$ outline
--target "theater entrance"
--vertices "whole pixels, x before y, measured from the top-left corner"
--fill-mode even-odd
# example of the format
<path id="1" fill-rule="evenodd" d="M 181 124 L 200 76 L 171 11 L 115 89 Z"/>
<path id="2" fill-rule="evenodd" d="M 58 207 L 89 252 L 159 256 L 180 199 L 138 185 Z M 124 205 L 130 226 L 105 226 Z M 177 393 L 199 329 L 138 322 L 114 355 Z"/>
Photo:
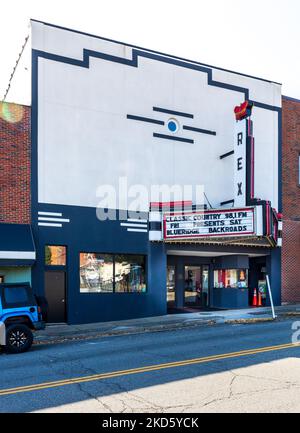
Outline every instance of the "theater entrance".
<path id="1" fill-rule="evenodd" d="M 185 276 L 184 299 L 184 307 L 190 307 L 207 308 L 209 305 L 209 266 L 185 266 Z"/>
<path id="2" fill-rule="evenodd" d="M 187 312 L 195 310 L 205 310 L 209 308 L 210 296 L 209 297 L 210 287 L 210 265 L 193 264 L 186 264 L 178 265 L 169 264 L 167 268 L 167 304 L 169 312 L 181 312 L 181 310 L 185 310 Z"/>

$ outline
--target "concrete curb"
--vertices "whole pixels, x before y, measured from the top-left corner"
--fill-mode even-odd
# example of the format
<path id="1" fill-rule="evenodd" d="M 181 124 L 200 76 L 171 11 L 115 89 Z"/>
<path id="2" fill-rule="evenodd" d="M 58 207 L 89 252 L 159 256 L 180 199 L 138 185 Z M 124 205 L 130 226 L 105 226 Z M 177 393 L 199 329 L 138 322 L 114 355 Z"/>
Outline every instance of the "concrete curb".
<path id="1" fill-rule="evenodd" d="M 280 312 L 279 315 L 285 317 L 283 316 L 292 317 L 300 317 L 300 312 Z"/>
<path id="2" fill-rule="evenodd" d="M 33 344 L 36 346 L 60 344 L 71 342 L 93 340 L 93 339 L 117 336 L 122 336 L 156 332 L 161 332 L 201 327 L 205 326 L 224 325 L 248 325 L 260 323 L 268 323 L 287 319 L 294 317 L 300 317 L 300 312 L 289 312 L 285 313 L 282 313 L 274 319 L 271 317 L 266 317 L 231 319 L 225 320 L 224 318 L 196 319 L 189 321 L 177 323 L 167 323 L 159 325 L 147 326 L 132 326 L 124 327 L 127 329 L 115 329 L 119 327 L 102 331 L 94 331 L 83 334 L 84 333 L 74 332 L 69 335 L 53 336 L 43 337 L 42 335 L 36 337 Z"/>
<path id="3" fill-rule="evenodd" d="M 35 339 L 32 345 L 43 345 L 60 344 L 69 342 L 90 340 L 103 337 L 119 336 L 141 334 L 145 333 L 160 332 L 189 328 L 192 328 L 204 326 L 212 326 L 218 323 L 214 320 L 201 320 L 188 323 L 173 324 L 167 325 L 160 325 L 146 328 L 144 327 L 135 328 L 123 330 L 112 330 L 101 332 L 95 333 L 74 335 L 59 337 L 43 339 Z"/>
<path id="4" fill-rule="evenodd" d="M 249 324 L 264 323 L 273 322 L 277 320 L 278 319 L 268 318 L 258 318 L 256 319 L 243 319 L 229 320 L 225 321 L 225 324 Z"/>

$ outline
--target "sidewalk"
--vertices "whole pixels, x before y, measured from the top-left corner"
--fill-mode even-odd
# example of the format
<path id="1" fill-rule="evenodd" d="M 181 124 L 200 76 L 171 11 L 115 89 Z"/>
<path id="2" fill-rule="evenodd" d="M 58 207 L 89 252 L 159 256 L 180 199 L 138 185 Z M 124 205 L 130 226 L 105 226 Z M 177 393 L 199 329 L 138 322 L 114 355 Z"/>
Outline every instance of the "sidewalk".
<path id="1" fill-rule="evenodd" d="M 212 326 L 218 324 L 237 324 L 235 323 L 247 324 L 272 321 L 272 317 L 271 308 L 266 307 L 257 309 L 234 310 L 211 312 L 202 312 L 172 315 L 119 321 L 78 325 L 69 325 L 63 324 L 47 325 L 45 330 L 36 332 L 34 344 L 55 344 L 70 341 L 93 339 L 100 337 L 135 334 L 149 332 L 155 332 L 180 329 L 203 326 Z M 300 318 L 300 304 L 277 307 L 275 309 L 277 320 L 284 319 L 291 317 Z"/>

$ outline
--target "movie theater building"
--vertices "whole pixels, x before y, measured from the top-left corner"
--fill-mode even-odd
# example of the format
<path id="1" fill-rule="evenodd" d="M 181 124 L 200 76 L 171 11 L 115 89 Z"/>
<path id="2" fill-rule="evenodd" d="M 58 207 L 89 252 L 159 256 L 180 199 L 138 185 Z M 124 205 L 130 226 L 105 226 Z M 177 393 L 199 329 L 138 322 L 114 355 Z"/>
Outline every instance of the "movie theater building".
<path id="1" fill-rule="evenodd" d="M 31 197 L 32 227 L 36 251 L 36 260 L 32 268 L 32 283 L 36 292 L 47 297 L 49 304 L 49 321 L 79 323 L 133 318 L 166 314 L 168 310 L 221 309 L 247 308 L 253 301 L 254 289 L 258 289 L 260 301 L 267 304 L 266 281 L 268 275 L 275 304 L 280 304 L 281 276 L 281 86 L 276 83 L 83 33 L 32 20 L 32 184 Z M 172 189 L 171 197 L 158 193 L 154 186 Z"/>

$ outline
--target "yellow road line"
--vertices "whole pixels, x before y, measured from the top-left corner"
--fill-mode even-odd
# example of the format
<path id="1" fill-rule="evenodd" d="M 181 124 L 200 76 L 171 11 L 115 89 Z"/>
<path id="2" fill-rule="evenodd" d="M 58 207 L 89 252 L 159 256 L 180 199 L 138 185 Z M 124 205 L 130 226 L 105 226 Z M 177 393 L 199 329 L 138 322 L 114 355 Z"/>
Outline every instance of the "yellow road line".
<path id="1" fill-rule="evenodd" d="M 0 390 L 0 396 L 36 391 L 44 389 L 76 384 L 113 378 L 123 376 L 143 373 L 166 369 L 210 362 L 227 359 L 253 355 L 263 353 L 293 348 L 299 348 L 300 344 L 291 344 L 285 344 L 254 349 L 244 350 L 242 351 L 215 355 L 187 360 L 172 362 L 148 366 L 131 369 L 93 375 L 49 382 L 13 388 L 4 389 Z"/>

